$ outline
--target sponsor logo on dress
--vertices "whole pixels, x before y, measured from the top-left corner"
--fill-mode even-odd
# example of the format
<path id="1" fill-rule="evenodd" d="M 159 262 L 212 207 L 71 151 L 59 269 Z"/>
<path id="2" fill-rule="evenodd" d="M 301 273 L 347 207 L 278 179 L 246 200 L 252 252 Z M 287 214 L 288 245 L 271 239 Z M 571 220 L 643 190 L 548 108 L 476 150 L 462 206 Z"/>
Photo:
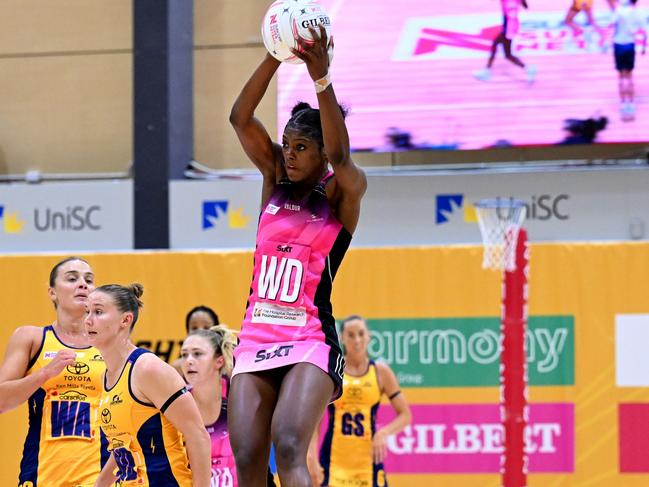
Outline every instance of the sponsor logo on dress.
<path id="1" fill-rule="evenodd" d="M 111 422 L 112 416 L 110 411 L 108 408 L 104 408 L 101 413 L 101 420 L 103 424 L 107 424 Z"/>
<path id="2" fill-rule="evenodd" d="M 125 442 L 117 438 L 112 438 L 111 443 L 112 449 L 117 449 L 126 447 L 125 446 Z"/>
<path id="3" fill-rule="evenodd" d="M 78 361 L 68 366 L 67 365 L 66 370 L 70 373 L 71 373 L 75 375 L 84 375 L 88 373 L 90 369 L 88 365 L 83 362 Z"/>
<path id="4" fill-rule="evenodd" d="M 111 400 L 110 405 L 115 405 L 123 403 L 121 396 L 122 393 L 120 393 L 112 396 Z"/>
<path id="5" fill-rule="evenodd" d="M 274 325 L 292 326 L 301 327 L 306 326 L 306 311 L 304 307 L 295 308 L 276 305 L 261 302 L 257 302 L 253 309 L 251 322 L 256 323 L 264 323 Z"/>
<path id="6" fill-rule="evenodd" d="M 265 212 L 270 214 L 274 215 L 279 211 L 280 207 L 269 203 L 266 208 Z"/>
<path id="7" fill-rule="evenodd" d="M 312 213 L 310 216 L 309 220 L 306 220 L 306 223 L 314 223 L 319 222 L 324 220 L 324 218 L 315 213 Z"/>
<path id="8" fill-rule="evenodd" d="M 289 356 L 290 351 L 295 347 L 292 345 L 278 345 L 268 350 L 263 349 L 258 351 L 255 359 L 255 363 L 276 358 L 280 358 Z"/>
<path id="9" fill-rule="evenodd" d="M 72 390 L 61 393 L 58 400 L 75 401 L 84 401 L 87 399 L 87 395 L 75 390 Z"/>

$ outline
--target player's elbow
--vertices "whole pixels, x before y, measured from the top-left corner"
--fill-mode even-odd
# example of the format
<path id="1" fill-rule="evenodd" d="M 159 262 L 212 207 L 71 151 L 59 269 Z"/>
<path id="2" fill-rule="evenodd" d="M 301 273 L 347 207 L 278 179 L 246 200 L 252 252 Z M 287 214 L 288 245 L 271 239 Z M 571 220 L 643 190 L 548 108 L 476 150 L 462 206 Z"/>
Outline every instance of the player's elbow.
<path id="1" fill-rule="evenodd" d="M 235 105 L 235 106 L 232 107 L 229 117 L 229 121 L 232 126 L 236 128 L 236 127 L 241 125 L 241 118 L 240 114 Z"/>
<path id="2" fill-rule="evenodd" d="M 236 129 L 241 127 L 245 125 L 250 119 L 250 114 L 243 110 L 240 106 L 236 101 L 231 110 L 229 117 L 229 121 L 232 126 Z"/>

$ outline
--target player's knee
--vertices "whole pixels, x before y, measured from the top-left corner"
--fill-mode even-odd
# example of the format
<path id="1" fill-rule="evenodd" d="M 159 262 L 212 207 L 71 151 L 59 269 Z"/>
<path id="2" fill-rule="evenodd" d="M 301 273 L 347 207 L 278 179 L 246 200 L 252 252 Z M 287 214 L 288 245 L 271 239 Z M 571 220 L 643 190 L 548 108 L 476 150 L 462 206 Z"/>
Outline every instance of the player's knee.
<path id="1" fill-rule="evenodd" d="M 300 436 L 302 436 L 294 432 L 290 432 L 284 431 L 276 436 L 273 440 L 275 448 L 276 461 L 279 469 L 290 469 L 305 462 L 305 458 L 306 452 L 303 447 L 304 442 Z"/>
<path id="2" fill-rule="evenodd" d="M 243 445 L 239 445 L 234 451 L 235 459 L 237 467 L 237 471 L 255 471 L 263 456 L 253 445 L 247 444 Z"/>

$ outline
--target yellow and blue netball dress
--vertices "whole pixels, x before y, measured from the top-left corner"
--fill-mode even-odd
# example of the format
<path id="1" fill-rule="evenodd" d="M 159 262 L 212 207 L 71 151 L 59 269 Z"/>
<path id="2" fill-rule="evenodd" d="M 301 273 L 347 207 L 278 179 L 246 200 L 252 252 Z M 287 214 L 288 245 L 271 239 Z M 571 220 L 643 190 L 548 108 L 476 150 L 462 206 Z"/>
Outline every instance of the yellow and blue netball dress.
<path id="1" fill-rule="evenodd" d="M 118 466 L 117 475 L 117 486 L 192 487 L 192 476 L 188 466 L 188 460 L 180 433 L 163 415 L 164 410 L 180 395 L 188 391 L 183 388 L 174 395 L 158 410 L 154 405 L 140 401 L 131 394 L 131 382 L 132 368 L 141 355 L 150 351 L 138 348 L 130 354 L 116 384 L 107 390 L 105 380 L 99 409 L 100 425 L 108 440 L 108 448 L 112 453 Z"/>
<path id="2" fill-rule="evenodd" d="M 105 363 L 98 350 L 93 347 L 78 348 L 66 345 L 58 337 L 52 326 L 45 326 L 43 330 L 43 338 L 39 350 L 30 362 L 27 374 L 33 374 L 51 362 L 60 350 L 70 349 L 76 352 L 76 360 L 55 377 L 45 382 L 29 399 L 29 426 L 20 466 L 19 483 L 20 487 L 67 487 L 92 486 L 108 458 L 107 445 L 96 422 L 99 399 L 102 389 L 102 380 L 105 369 Z"/>
<path id="3" fill-rule="evenodd" d="M 324 469 L 324 485 L 331 487 L 382 487 L 387 486 L 383 465 L 373 463 L 373 438 L 375 431 L 375 420 L 381 396 L 374 360 L 370 362 L 367 372 L 359 377 L 344 373 L 343 394 L 338 400 L 328 406 L 329 418 L 328 428 L 320 450 L 320 462 Z"/>

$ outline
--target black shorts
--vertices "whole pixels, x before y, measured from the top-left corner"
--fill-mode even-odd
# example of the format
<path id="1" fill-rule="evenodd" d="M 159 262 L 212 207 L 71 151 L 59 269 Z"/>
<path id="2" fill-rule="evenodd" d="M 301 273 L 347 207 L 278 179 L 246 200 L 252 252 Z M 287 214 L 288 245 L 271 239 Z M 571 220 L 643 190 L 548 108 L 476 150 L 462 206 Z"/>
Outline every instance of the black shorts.
<path id="1" fill-rule="evenodd" d="M 614 50 L 615 62 L 616 70 L 621 71 L 631 71 L 634 69 L 635 57 L 635 44 L 614 44 Z"/>

